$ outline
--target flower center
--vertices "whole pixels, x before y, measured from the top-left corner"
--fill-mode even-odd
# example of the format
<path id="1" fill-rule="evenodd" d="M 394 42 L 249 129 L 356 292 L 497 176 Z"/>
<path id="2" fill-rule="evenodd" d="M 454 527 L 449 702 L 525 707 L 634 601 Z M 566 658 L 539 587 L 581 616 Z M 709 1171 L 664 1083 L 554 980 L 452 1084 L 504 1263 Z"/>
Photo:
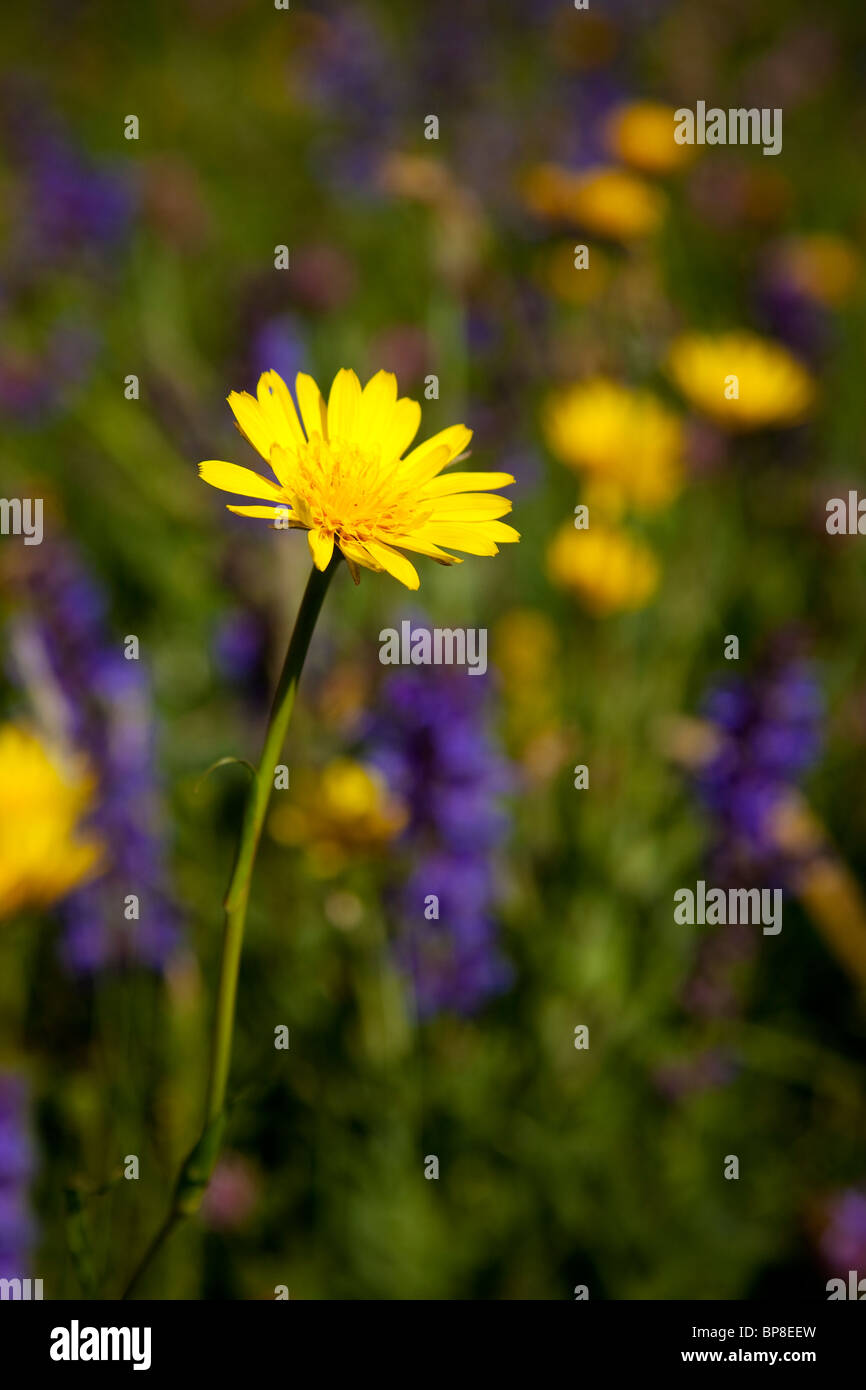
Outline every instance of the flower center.
<path id="1" fill-rule="evenodd" d="M 304 525 L 339 538 L 353 539 L 361 543 L 387 535 L 405 535 L 426 520 L 431 509 L 421 509 L 407 484 L 398 459 L 383 463 L 380 448 L 366 450 L 340 440 L 325 441 L 315 433 L 297 455 L 290 486 L 294 510 Z"/>

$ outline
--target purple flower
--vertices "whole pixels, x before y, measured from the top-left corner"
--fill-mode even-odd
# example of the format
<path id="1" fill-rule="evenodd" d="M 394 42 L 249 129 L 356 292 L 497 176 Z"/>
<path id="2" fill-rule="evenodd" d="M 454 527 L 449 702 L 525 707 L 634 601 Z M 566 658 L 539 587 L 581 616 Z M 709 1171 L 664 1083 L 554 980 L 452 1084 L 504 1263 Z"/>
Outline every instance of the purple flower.
<path id="1" fill-rule="evenodd" d="M 221 676 L 234 688 L 256 705 L 263 703 L 268 690 L 267 654 L 268 650 L 268 628 L 263 618 L 250 609 L 236 609 L 224 614 L 213 635 L 212 648 L 214 659 Z"/>
<path id="2" fill-rule="evenodd" d="M 0 347 L 0 407 L 25 425 L 43 426 L 48 415 L 63 407 L 69 395 L 86 380 L 99 348 L 99 335 L 79 321 L 60 318 L 50 324 L 39 351 L 23 354 L 8 346 Z M 4 318 L 0 313 L 0 329 Z"/>
<path id="3" fill-rule="evenodd" d="M 308 97 L 327 114 L 360 115 L 376 123 L 386 118 L 393 108 L 395 87 L 390 54 L 378 22 L 360 7 L 342 4 L 331 7 L 316 33 L 304 67 L 303 81 Z"/>
<path id="4" fill-rule="evenodd" d="M 131 191 L 115 172 L 97 168 L 88 162 L 69 144 L 57 138 L 44 141 L 31 168 L 29 217 L 32 234 L 37 238 L 37 247 L 42 253 L 57 259 L 65 259 L 73 252 L 90 252 L 95 249 L 111 249 L 124 238 L 128 231 L 132 209 Z"/>
<path id="5" fill-rule="evenodd" d="M 764 272 L 757 285 L 755 293 L 757 317 L 761 326 L 767 333 L 783 342 L 798 355 L 813 363 L 819 363 L 826 354 L 833 340 L 833 328 L 831 316 L 827 309 L 795 284 L 783 268 L 773 267 Z"/>
<path id="6" fill-rule="evenodd" d="M 39 92 L 8 78 L 0 92 L 0 125 L 11 161 L 22 183 L 16 219 L 17 243 L 15 258 L 31 266 L 64 265 L 81 258 L 92 261 L 109 255 L 130 232 L 135 197 L 125 175 L 107 166 L 99 166 L 82 154 L 46 105 Z"/>
<path id="7" fill-rule="evenodd" d="M 283 314 L 266 320 L 256 331 L 252 345 L 253 373 L 256 378 L 264 371 L 275 370 L 287 383 L 293 383 L 298 372 L 306 366 L 307 349 L 298 320 L 292 314 Z"/>
<path id="8" fill-rule="evenodd" d="M 714 833 L 711 860 L 714 881 L 738 885 L 784 881 L 793 866 L 776 841 L 774 815 L 819 752 L 823 704 L 816 678 L 810 666 L 785 654 L 781 646 L 753 678 L 729 678 L 715 683 L 704 697 L 701 711 L 717 732 L 716 751 L 694 776 L 694 787 L 710 818 Z M 731 924 L 702 938 L 692 972 L 684 985 L 682 1003 L 689 1015 L 705 1020 L 736 1017 L 742 1009 L 744 984 L 757 951 L 757 939 L 750 927 Z M 687 1076 L 672 1072 L 661 1084 L 668 1094 L 712 1084 L 699 1067 Z"/>
<path id="9" fill-rule="evenodd" d="M 712 818 L 716 840 L 714 856 L 715 866 L 726 878 L 784 877 L 788 868 L 775 840 L 774 815 L 808 768 L 816 761 L 820 750 L 823 703 L 816 677 L 809 666 L 796 659 L 775 657 L 752 679 L 734 678 L 719 682 L 704 699 L 703 714 L 716 727 L 718 746 L 713 758 L 699 770 L 694 779 L 695 790 Z"/>
<path id="10" fill-rule="evenodd" d="M 130 233 L 135 196 L 126 176 L 86 158 L 47 107 L 40 91 L 17 77 L 0 78 L 0 138 L 9 157 L 12 181 L 7 201 L 14 209 L 0 267 L 0 407 L 24 423 L 42 424 L 49 414 L 65 407 L 68 395 L 87 380 L 102 343 L 102 335 L 88 320 L 88 306 L 94 286 L 113 287 L 119 248 Z M 80 298 L 69 272 L 87 289 L 79 305 L 69 299 Z M 59 299 L 54 286 L 58 277 L 63 287 Z"/>
<path id="11" fill-rule="evenodd" d="M 28 1278 L 31 1249 L 36 1234 L 29 1206 L 29 1186 L 36 1166 L 28 1120 L 28 1094 L 25 1082 L 19 1076 L 6 1072 L 0 1074 L 0 1279 Z"/>
<path id="12" fill-rule="evenodd" d="M 397 849 L 403 850 L 404 874 L 389 897 L 400 924 L 395 950 L 397 960 L 413 980 L 420 1016 L 426 1017 L 449 1008 L 466 1014 L 480 1007 L 486 999 L 508 987 L 512 971 L 501 955 L 493 913 L 497 897 L 496 852 L 503 843 L 509 824 L 500 802 L 510 783 L 508 766 L 494 745 L 486 725 L 486 678 L 432 666 L 395 675 L 386 680 L 368 737 L 368 754 L 394 791 L 409 807 L 409 822 Z"/>
<path id="13" fill-rule="evenodd" d="M 327 14 L 322 16 L 295 79 L 311 107 L 327 118 L 327 129 L 320 136 L 315 155 L 318 166 L 337 192 L 358 192 L 374 187 L 375 174 L 384 153 L 395 140 L 401 107 L 405 106 L 407 92 L 400 65 L 396 63 L 377 20 L 359 6 L 331 5 Z"/>
<path id="14" fill-rule="evenodd" d="M 844 1190 L 833 1198 L 830 1204 L 826 1224 L 820 1239 L 820 1252 L 827 1265 L 835 1274 L 840 1275 L 852 1269 L 862 1274 L 866 1269 L 866 1190 L 852 1188 Z"/>
<path id="15" fill-rule="evenodd" d="M 58 735 L 85 757 L 98 782 L 91 825 L 106 849 L 106 872 L 67 897 L 61 909 L 65 925 L 63 954 L 68 967 L 84 975 L 114 965 L 135 962 L 158 970 L 166 964 L 178 941 L 177 913 L 168 891 L 159 791 L 155 776 L 155 730 L 148 677 L 140 660 L 126 660 L 121 640 L 110 633 L 104 596 L 67 544 L 45 542 L 39 558 L 24 569 L 19 579 L 25 612 L 12 629 L 12 677 L 55 713 Z M 127 899 L 138 898 L 138 918 L 130 904 L 127 918 Z"/>

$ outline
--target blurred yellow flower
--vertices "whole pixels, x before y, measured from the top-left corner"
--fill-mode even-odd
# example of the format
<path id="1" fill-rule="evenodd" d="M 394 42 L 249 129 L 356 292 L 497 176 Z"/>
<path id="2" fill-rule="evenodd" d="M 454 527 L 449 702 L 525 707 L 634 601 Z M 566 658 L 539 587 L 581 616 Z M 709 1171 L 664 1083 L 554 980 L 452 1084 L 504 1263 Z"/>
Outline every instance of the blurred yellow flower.
<path id="1" fill-rule="evenodd" d="M 562 726 L 560 710 L 562 692 L 560 675 L 561 663 L 558 637 L 555 625 L 545 613 L 536 609 L 520 608 L 508 611 L 497 623 L 493 633 L 493 658 L 501 675 L 505 710 L 505 734 L 510 751 L 519 761 L 530 784 L 542 783 L 554 775 L 568 755 L 568 736 Z"/>
<path id="2" fill-rule="evenodd" d="M 612 155 L 644 173 L 662 175 L 682 167 L 693 159 L 696 147 L 677 144 L 674 138 L 675 121 L 673 108 L 660 103 L 648 101 L 629 103 L 617 108 L 608 119 L 606 130 L 608 147 Z"/>
<path id="3" fill-rule="evenodd" d="M 604 167 L 580 173 L 551 164 L 537 166 L 524 182 L 524 194 L 528 207 L 538 215 L 574 223 L 589 232 L 612 240 L 626 242 L 649 235 L 659 227 L 665 208 L 665 198 L 659 191 L 628 170 Z"/>
<path id="4" fill-rule="evenodd" d="M 582 71 L 606 66 L 615 56 L 622 39 L 615 22 L 600 12 L 588 9 L 589 0 L 586 0 L 584 11 L 578 14 L 571 6 L 553 7 L 552 34 L 552 52 L 557 62 Z"/>
<path id="5" fill-rule="evenodd" d="M 13 724 L 0 725 L 0 919 L 24 909 L 50 906 L 93 875 L 98 869 L 101 851 L 98 842 L 80 830 L 80 823 L 91 803 L 93 782 L 80 767 L 66 769 L 30 731 Z"/>
<path id="6" fill-rule="evenodd" d="M 440 159 L 425 155 L 398 153 L 389 154 L 383 161 L 380 172 L 380 178 L 383 188 L 389 193 L 418 200 L 432 205 L 445 204 L 453 198 L 458 187 L 447 164 Z"/>
<path id="7" fill-rule="evenodd" d="M 803 294 L 831 307 L 842 304 L 854 288 L 861 272 L 862 262 L 855 248 L 843 238 L 829 234 L 816 234 L 792 238 L 781 249 L 781 263 L 793 283 Z"/>
<path id="8" fill-rule="evenodd" d="M 537 609 L 522 608 L 511 610 L 500 619 L 495 628 L 496 662 L 506 686 L 513 684 L 517 691 L 522 691 L 527 684 L 541 683 L 547 685 L 558 651 L 558 640 L 555 626 L 545 613 Z"/>
<path id="9" fill-rule="evenodd" d="M 436 269 L 448 280 L 460 286 L 476 272 L 490 239 L 490 230 L 481 201 L 475 192 L 457 179 L 447 164 L 431 156 L 394 153 L 384 159 L 380 172 L 380 180 L 386 192 L 426 204 L 434 213 L 433 257 Z"/>
<path id="10" fill-rule="evenodd" d="M 575 247 L 572 241 L 545 251 L 539 263 L 538 276 L 543 286 L 565 302 L 577 306 L 582 306 L 600 297 L 610 282 L 613 269 L 610 256 L 594 246 L 586 265 L 578 269 L 575 265 Z"/>
<path id="11" fill-rule="evenodd" d="M 566 522 L 554 536 L 548 548 L 547 569 L 553 582 L 576 595 L 593 615 L 602 616 L 640 609 L 650 600 L 658 587 L 660 570 L 653 552 L 641 541 L 620 528 L 593 525 L 586 531 L 577 531 L 571 522 Z"/>
<path id="12" fill-rule="evenodd" d="M 557 219 L 565 215 L 563 208 L 568 194 L 572 188 L 576 176 L 573 172 L 552 164 L 542 164 L 532 168 L 523 180 L 523 194 L 527 207 L 539 217 Z"/>
<path id="13" fill-rule="evenodd" d="M 649 391 L 633 389 L 599 376 L 552 394 L 543 410 L 542 423 L 551 450 L 571 467 L 589 474 L 595 486 L 594 498 L 614 515 L 627 502 L 640 509 L 652 510 L 669 503 L 681 488 L 683 437 L 681 419 Z"/>
<path id="14" fill-rule="evenodd" d="M 378 771 L 351 759 L 341 758 L 328 763 L 321 772 L 302 775 L 293 789 L 293 800 L 278 804 L 269 819 L 269 832 L 278 843 L 306 848 L 313 871 L 322 877 L 332 876 L 354 859 L 378 852 L 403 829 L 407 819 L 404 805 L 391 794 Z"/>
<path id="15" fill-rule="evenodd" d="M 866 905 L 861 888 L 856 878 L 838 856 L 828 855 L 808 863 L 798 876 L 796 887 L 797 895 L 830 947 L 847 970 L 862 986 L 866 985 Z"/>
<path id="16" fill-rule="evenodd" d="M 300 415 L 284 380 L 273 370 L 260 376 L 256 395 L 233 392 L 227 398 L 241 433 L 271 466 L 276 481 L 230 462 L 211 460 L 198 465 L 202 480 L 223 491 L 260 499 L 266 504 L 227 507 L 240 515 L 269 519 L 277 529 L 306 529 L 315 567 L 326 570 L 336 547 L 342 552 L 357 583 L 360 567 L 390 574 L 412 590 L 420 586 L 418 573 L 401 549 L 427 555 L 446 565 L 462 562 L 441 547 L 448 546 L 475 555 L 496 555 L 499 543 L 518 541 L 519 533 L 499 519 L 511 510 L 511 502 L 485 490 L 514 483 L 509 473 L 442 472 L 465 451 L 473 435 L 463 424 L 451 426 L 404 455 L 419 429 L 422 407 L 415 401 L 398 397 L 395 374 L 379 371 L 363 389 L 354 371 L 343 369 L 337 373 L 326 404 L 314 379 L 301 372 L 296 377 L 296 392 Z"/>
<path id="17" fill-rule="evenodd" d="M 672 377 L 683 394 L 696 408 L 727 429 L 741 431 L 797 424 L 806 416 L 815 399 L 815 386 L 809 373 L 782 345 L 742 329 L 719 334 L 686 333 L 676 338 L 669 353 L 669 369 Z"/>
<path id="18" fill-rule="evenodd" d="M 814 923 L 845 968 L 862 985 L 866 984 L 866 902 L 859 884 L 832 844 L 823 825 L 799 792 L 792 789 L 776 808 L 770 823 L 774 841 L 797 867 L 792 876 L 794 890 Z"/>

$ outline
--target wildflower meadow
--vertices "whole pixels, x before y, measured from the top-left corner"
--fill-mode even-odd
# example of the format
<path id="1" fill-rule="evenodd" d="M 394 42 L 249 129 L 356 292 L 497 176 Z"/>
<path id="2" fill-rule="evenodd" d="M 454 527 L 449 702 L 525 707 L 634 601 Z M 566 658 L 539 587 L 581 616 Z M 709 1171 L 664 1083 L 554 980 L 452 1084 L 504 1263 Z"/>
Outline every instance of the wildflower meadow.
<path id="1" fill-rule="evenodd" d="M 861 177 L 866 19 L 856 0 L 689 4 L 676 0 L 491 0 L 434 6 L 378 0 L 159 0 L 133 7 L 46 2 L 4 13 L 0 89 L 0 412 L 0 1293 L 8 1300 L 147 1303 L 300 1301 L 731 1302 L 738 1327 L 756 1303 L 866 1299 L 866 474 L 866 185 Z M 89 1359 L 80 1341 L 58 1341 L 52 1359 Z"/>

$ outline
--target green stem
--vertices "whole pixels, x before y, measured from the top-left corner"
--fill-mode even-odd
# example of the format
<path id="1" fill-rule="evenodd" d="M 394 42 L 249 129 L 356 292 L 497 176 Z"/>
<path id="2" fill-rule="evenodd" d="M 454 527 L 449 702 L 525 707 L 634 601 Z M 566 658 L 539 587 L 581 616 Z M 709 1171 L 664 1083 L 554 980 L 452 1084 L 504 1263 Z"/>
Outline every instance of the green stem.
<path id="1" fill-rule="evenodd" d="M 130 1298 L 171 1233 L 198 1209 L 208 1185 L 219 1151 L 224 1125 L 224 1106 L 231 1059 L 239 968 L 252 873 L 274 782 L 274 775 L 291 718 L 298 684 L 314 628 L 331 578 L 340 558 L 337 551 L 325 572 L 313 568 L 303 596 L 274 699 L 258 770 L 250 783 L 235 864 L 224 903 L 225 915 L 220 973 L 211 1045 L 210 1066 L 202 1133 L 181 1169 L 170 1211 L 146 1251 L 122 1297 Z"/>

